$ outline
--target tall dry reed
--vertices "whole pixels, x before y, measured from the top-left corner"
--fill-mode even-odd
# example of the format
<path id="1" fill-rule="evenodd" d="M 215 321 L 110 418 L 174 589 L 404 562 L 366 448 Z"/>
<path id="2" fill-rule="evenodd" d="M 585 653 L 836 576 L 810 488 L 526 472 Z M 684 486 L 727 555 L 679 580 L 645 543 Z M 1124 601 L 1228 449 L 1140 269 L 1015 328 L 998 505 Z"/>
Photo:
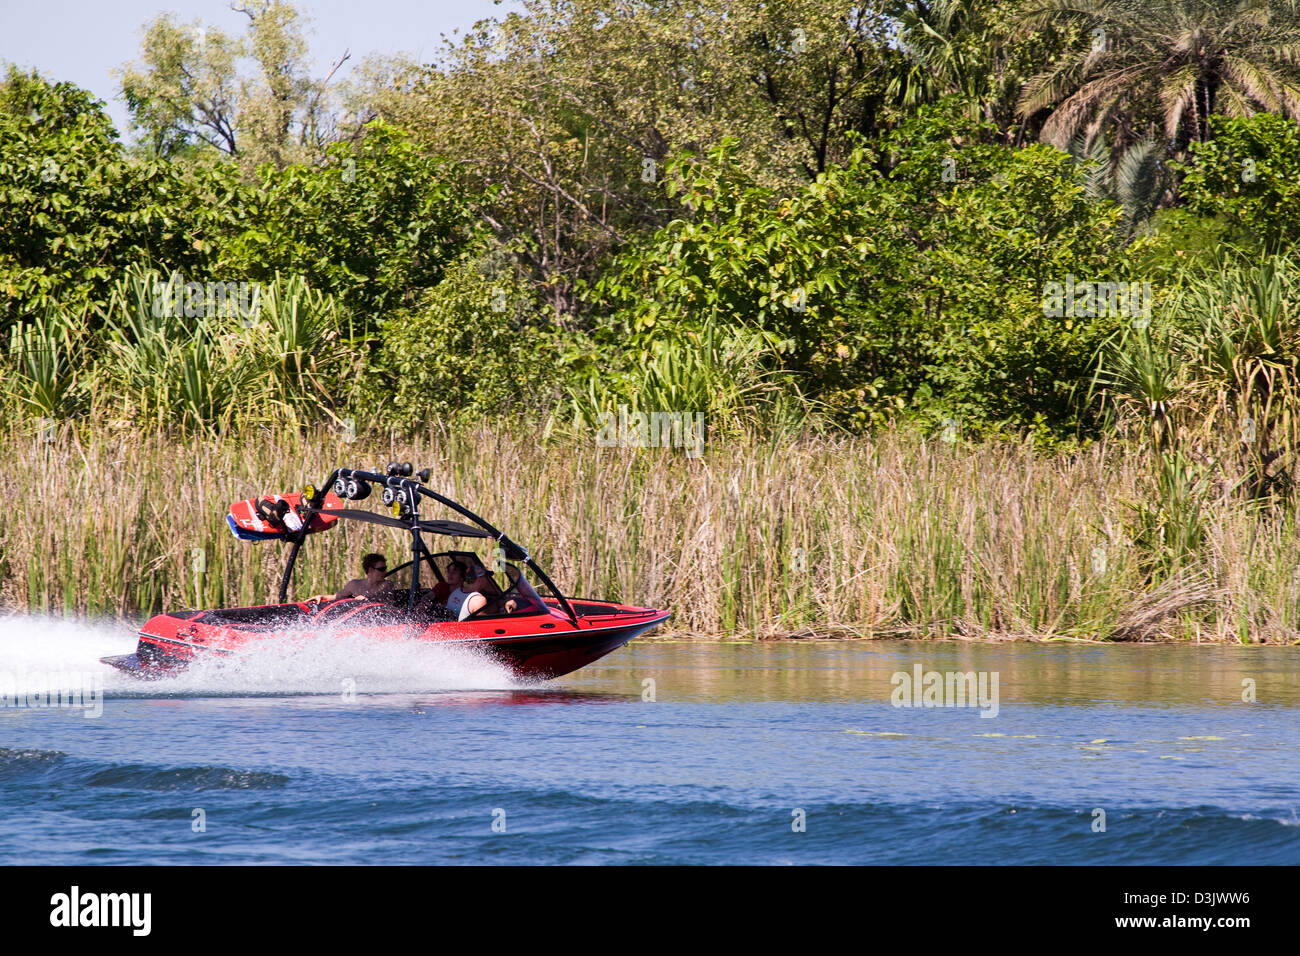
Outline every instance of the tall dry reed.
<path id="1" fill-rule="evenodd" d="M 161 608 L 261 603 L 274 598 L 285 554 L 282 544 L 236 542 L 223 522 L 231 501 L 321 481 L 335 465 L 381 467 L 392 458 L 433 468 L 432 485 L 487 517 L 528 547 L 566 593 L 670 608 L 673 630 L 702 634 L 1106 637 L 1292 641 L 1300 637 L 1300 577 L 1296 570 L 1296 514 L 1291 504 L 1265 511 L 1231 497 L 1209 502 L 1201 553 L 1166 576 L 1156 578 L 1132 528 L 1133 505 L 1151 494 L 1150 466 L 1140 453 L 1099 444 L 1072 457 L 1048 457 L 1014 445 L 929 442 L 903 435 L 712 442 L 698 461 L 675 449 L 600 448 L 592 437 L 547 439 L 496 432 L 427 434 L 412 442 L 368 436 L 349 443 L 336 431 L 253 430 L 220 440 L 66 426 L 55 436 L 17 422 L 0 435 L 9 493 L 0 514 L 0 599 L 10 608 L 137 618 Z M 406 559 L 408 544 L 398 532 L 347 523 L 310 539 L 295 582 L 296 597 L 331 590 L 358 573 L 361 554 L 381 549 L 393 564 Z"/>

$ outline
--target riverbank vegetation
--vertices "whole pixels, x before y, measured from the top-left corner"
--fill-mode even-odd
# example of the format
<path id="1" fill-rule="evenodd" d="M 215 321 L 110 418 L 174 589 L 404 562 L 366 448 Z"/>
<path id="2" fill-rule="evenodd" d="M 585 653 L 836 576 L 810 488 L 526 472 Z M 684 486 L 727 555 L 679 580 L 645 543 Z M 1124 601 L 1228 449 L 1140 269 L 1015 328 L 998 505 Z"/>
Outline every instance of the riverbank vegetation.
<path id="1" fill-rule="evenodd" d="M 134 616 L 168 604 L 265 599 L 270 553 L 200 536 L 229 501 L 318 479 L 340 460 L 439 462 L 450 488 L 548 554 L 557 582 L 579 591 L 672 606 L 679 627 L 699 632 L 1020 635 L 1290 640 L 1300 637 L 1294 540 L 1300 391 L 1300 15 L 1290 2 L 1051 0 L 897 2 L 841 8 L 812 0 L 699 4 L 535 0 L 452 41 L 433 64 L 382 56 L 322 78 L 308 68 L 301 10 L 259 0 L 239 36 L 163 16 L 146 25 L 140 54 L 120 74 L 132 127 L 125 141 L 93 96 L 67 83 L 9 67 L 0 84 L 0 396 L 17 505 L 0 519 L 5 605 Z M 703 454 L 599 440 L 608 421 L 641 412 L 704 416 Z M 349 572 L 338 534 L 319 571 L 321 588 Z M 188 571 L 192 547 L 203 549 L 206 571 Z"/>
<path id="2" fill-rule="evenodd" d="M 930 440 L 888 429 L 867 437 L 732 438 L 693 460 L 681 450 L 601 448 L 563 434 L 541 440 L 488 427 L 381 440 L 325 429 L 304 433 L 276 428 L 253 429 L 237 438 L 169 437 L 124 424 L 87 433 L 71 428 L 41 438 L 14 428 L 0 437 L 12 495 L 0 521 L 4 605 L 65 613 L 137 617 L 156 608 L 260 603 L 275 596 L 283 566 L 284 548 L 234 540 L 222 520 L 229 502 L 261 491 L 294 489 L 320 480 L 340 461 L 374 464 L 406 458 L 433 469 L 434 485 L 490 517 L 529 547 L 560 586 L 574 593 L 673 608 L 675 632 L 752 636 L 991 637 L 1289 642 L 1300 638 L 1300 577 L 1295 566 L 1296 514 L 1292 506 L 1243 499 L 1226 486 L 1153 477 L 1143 458 L 1101 441 L 1068 456 L 1047 456 L 1023 444 Z M 357 573 L 358 557 L 373 548 L 400 562 L 409 543 L 388 530 L 348 524 L 311 539 L 294 581 L 298 597 L 335 589 Z"/>

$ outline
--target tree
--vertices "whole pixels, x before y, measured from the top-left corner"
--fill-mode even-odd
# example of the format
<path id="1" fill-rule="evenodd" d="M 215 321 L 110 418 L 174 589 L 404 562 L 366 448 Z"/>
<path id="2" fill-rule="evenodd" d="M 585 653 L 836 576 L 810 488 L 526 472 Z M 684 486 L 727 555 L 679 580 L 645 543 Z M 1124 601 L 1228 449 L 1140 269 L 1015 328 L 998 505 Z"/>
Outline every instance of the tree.
<path id="1" fill-rule="evenodd" d="M 848 154 L 847 132 L 872 133 L 880 127 L 887 64 L 898 58 L 887 45 L 888 20 L 864 7 L 807 0 L 678 3 L 665 0 L 525 0 L 524 13 L 482 23 L 448 50 L 443 63 L 376 86 L 373 101 L 382 116 L 411 128 L 432 151 L 453 161 L 483 198 L 478 211 L 504 245 L 521 258 L 562 320 L 578 311 L 581 282 L 592 277 L 611 249 L 666 222 L 672 213 L 659 188 L 668 155 L 680 150 L 704 151 L 731 135 L 742 144 L 737 158 L 757 179 L 776 188 L 795 188 Z"/>
<path id="2" fill-rule="evenodd" d="M 12 68 L 0 88 L 0 295 L 0 330 L 17 320 L 29 320 L 54 307 L 79 315 L 105 300 L 111 285 L 129 263 L 156 259 L 186 272 L 205 273 L 222 238 L 236 228 L 237 182 L 232 169 L 190 169 L 155 159 L 134 159 L 126 156 L 101 102 L 68 82 L 54 84 Z"/>
<path id="3" fill-rule="evenodd" d="M 239 93 L 235 62 L 241 53 L 239 42 L 219 29 L 177 25 L 169 14 L 162 14 L 145 28 L 141 53 L 144 65 L 128 64 L 122 69 L 120 83 L 135 130 L 143 135 L 145 144 L 156 155 L 169 158 L 200 144 L 234 157 L 238 152 L 235 124 Z"/>
<path id="4" fill-rule="evenodd" d="M 447 261 L 456 255 L 469 232 L 463 201 L 444 165 L 426 155 L 404 132 L 378 121 L 367 126 L 358 142 L 331 145 L 322 165 L 296 164 L 279 169 L 267 164 L 258 169 L 256 188 L 248 190 L 240 220 L 245 226 L 221 248 L 221 271 L 264 281 L 279 273 L 302 275 L 317 289 L 333 294 L 360 320 L 361 331 L 371 331 L 385 312 L 414 297 L 417 290 L 437 284 Z"/>
<path id="5" fill-rule="evenodd" d="M 1023 83 L 1046 62 L 1062 50 L 1067 40 L 1067 32 L 1050 25 L 1029 36 L 1016 36 L 1017 17 L 1027 0 L 991 4 L 985 0 L 904 0 L 885 7 L 898 26 L 898 41 L 905 55 L 904 63 L 890 72 L 889 98 L 909 114 L 919 107 L 956 94 L 966 102 L 971 117 L 994 123 L 1005 140 L 1019 144 L 1032 123 L 1017 114 L 1017 103 Z"/>
<path id="6" fill-rule="evenodd" d="M 1049 0 L 1026 10 L 1020 22 L 1025 29 L 1040 29 L 1063 20 L 1079 27 L 1082 37 L 1064 56 L 1026 83 L 1020 102 L 1022 117 L 1050 111 L 1042 129 L 1043 138 L 1063 148 L 1080 133 L 1088 142 L 1102 136 L 1116 154 L 1160 131 L 1173 155 L 1184 155 L 1190 142 L 1203 142 L 1211 136 L 1210 118 L 1216 114 L 1241 117 L 1262 110 L 1300 118 L 1300 18 L 1291 0 Z"/>
<path id="7" fill-rule="evenodd" d="M 240 160 L 247 171 L 266 161 L 279 166 L 318 159 L 337 131 L 326 95 L 330 79 L 348 57 L 345 52 L 322 80 L 311 79 L 301 17 L 294 6 L 281 0 L 248 0 L 231 5 L 249 18 L 246 36 L 236 37 L 196 22 L 180 25 L 168 13 L 159 16 L 144 28 L 141 63 L 127 63 L 120 72 L 121 86 L 135 128 L 155 155 L 168 156 L 205 149 Z M 240 58 L 250 58 L 256 69 L 253 75 L 239 74 Z"/>
<path id="8" fill-rule="evenodd" d="M 1076 423 L 1076 386 L 1086 381 L 1094 352 L 1123 319 L 1107 310 L 1053 314 L 1043 301 L 1050 283 L 1125 280 L 1119 208 L 1089 199 L 1069 157 L 1041 144 L 1015 150 L 995 143 L 992 126 L 970 122 L 959 100 L 928 108 L 876 144 L 866 145 L 795 193 L 783 197 L 749 178 L 731 156 L 734 144 L 715 150 L 707 160 L 680 163 L 682 214 L 647 241 L 628 249 L 594 291 L 593 299 L 609 305 L 609 335 L 638 358 L 659 338 L 707 328 L 715 319 L 758 329 L 777 342 L 782 371 L 796 376 L 802 390 L 851 427 L 870 425 L 902 410 L 933 425 L 949 415 L 976 430 L 1070 431 Z"/>

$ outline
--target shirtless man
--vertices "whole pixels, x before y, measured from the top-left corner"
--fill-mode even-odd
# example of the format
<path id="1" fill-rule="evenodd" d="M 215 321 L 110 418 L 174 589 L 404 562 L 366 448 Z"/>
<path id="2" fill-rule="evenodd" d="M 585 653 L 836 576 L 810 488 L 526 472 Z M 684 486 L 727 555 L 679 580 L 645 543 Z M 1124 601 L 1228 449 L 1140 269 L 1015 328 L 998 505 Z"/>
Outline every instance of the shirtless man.
<path id="1" fill-rule="evenodd" d="M 350 581 L 336 594 L 334 600 L 340 600 L 357 597 L 374 598 L 385 596 L 393 591 L 392 583 L 386 578 L 387 564 L 384 555 L 371 553 L 365 556 L 362 564 L 364 576 Z"/>

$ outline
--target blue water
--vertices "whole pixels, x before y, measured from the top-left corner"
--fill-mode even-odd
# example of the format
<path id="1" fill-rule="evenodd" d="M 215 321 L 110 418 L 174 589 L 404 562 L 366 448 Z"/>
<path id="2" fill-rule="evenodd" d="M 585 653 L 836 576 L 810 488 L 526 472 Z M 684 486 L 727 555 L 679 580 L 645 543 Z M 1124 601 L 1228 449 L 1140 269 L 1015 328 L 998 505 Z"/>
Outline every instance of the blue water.
<path id="1" fill-rule="evenodd" d="M 522 688 L 491 663 L 428 653 L 430 648 L 285 647 L 234 670 L 205 672 L 142 688 L 106 673 L 102 717 L 66 709 L 0 708 L 0 863 L 661 863 L 1280 864 L 1300 862 L 1300 697 L 1296 648 L 1132 647 L 837 642 L 768 644 L 637 643 L 568 678 Z M 0 620 L 0 674 L 30 675 L 59 668 L 95 673 L 94 656 L 131 649 L 129 632 Z M 977 708 L 891 706 L 891 679 L 921 663 L 924 669 L 999 672 L 998 716 L 984 719 Z M 1243 680 L 1254 682 L 1255 702 L 1242 702 Z"/>

